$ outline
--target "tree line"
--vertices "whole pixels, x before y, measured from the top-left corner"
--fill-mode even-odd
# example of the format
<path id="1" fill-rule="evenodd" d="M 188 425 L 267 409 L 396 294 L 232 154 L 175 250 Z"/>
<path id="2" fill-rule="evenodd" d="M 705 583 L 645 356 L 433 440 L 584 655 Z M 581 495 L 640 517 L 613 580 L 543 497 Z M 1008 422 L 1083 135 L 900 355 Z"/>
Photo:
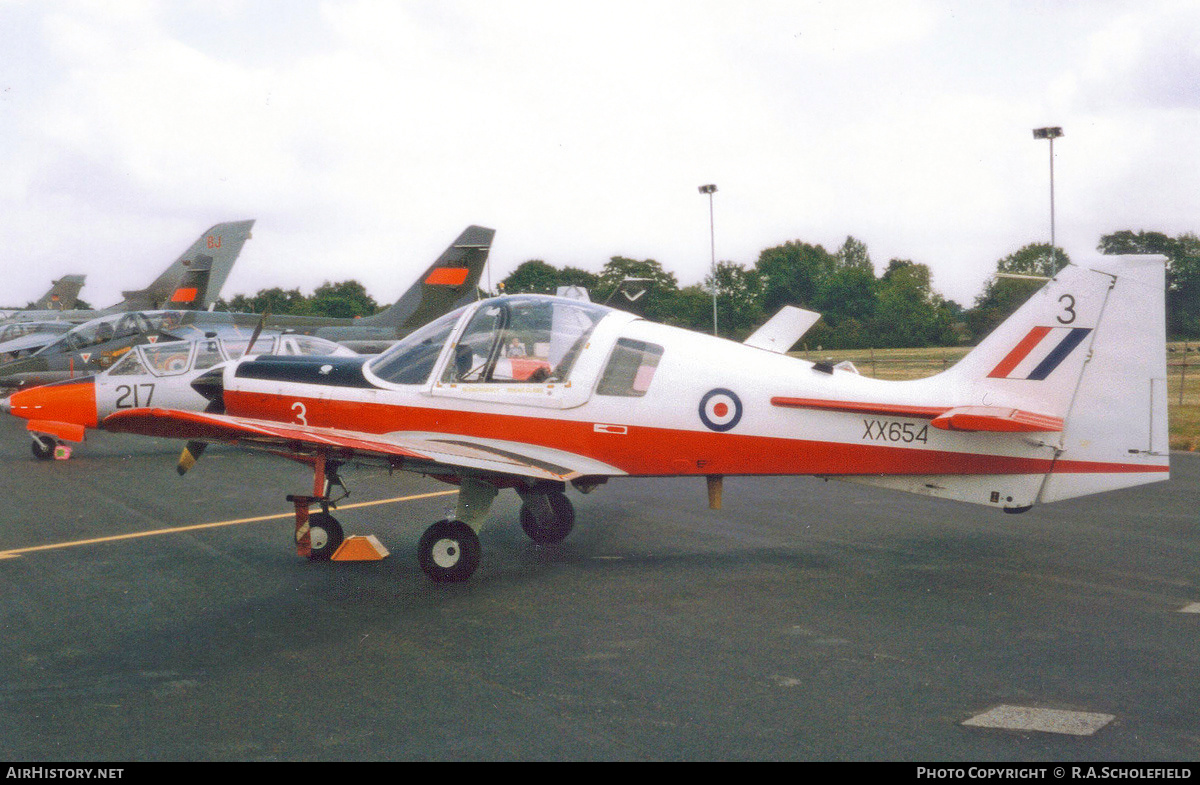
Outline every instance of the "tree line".
<path id="1" fill-rule="evenodd" d="M 803 339 L 811 348 L 897 348 L 976 344 L 1031 296 L 1044 282 L 1071 261 L 1063 250 L 1043 243 L 1030 243 L 996 262 L 994 273 L 970 308 L 945 298 L 933 289 L 929 265 L 893 257 L 878 276 L 865 244 L 851 236 L 834 252 L 818 245 L 795 240 L 763 250 L 752 267 L 727 261 L 715 265 L 717 329 L 722 336 L 741 340 L 786 304 L 819 312 L 823 317 Z M 569 266 L 560 270 L 542 260 L 525 261 L 501 283 L 505 293 L 553 293 L 561 286 L 575 285 L 587 288 L 593 298 L 658 321 L 708 333 L 713 330 L 712 272 L 701 283 L 680 288 L 675 277 L 656 261 L 613 257 L 597 274 Z M 1096 250 L 1104 254 L 1157 253 L 1167 256 L 1167 326 L 1172 338 L 1200 338 L 1200 238 L 1191 233 L 1172 238 L 1162 233 L 1126 230 L 1103 236 Z"/>
<path id="2" fill-rule="evenodd" d="M 786 304 L 821 312 L 822 318 L 803 339 L 810 348 L 890 348 L 971 345 L 979 341 L 1037 290 L 1043 282 L 1070 261 L 1065 252 L 1048 244 L 1030 243 L 996 262 L 995 273 L 969 308 L 947 299 L 934 290 L 929 265 L 906 259 L 892 258 L 878 275 L 865 244 L 851 236 L 836 250 L 796 240 L 762 250 L 753 266 L 724 261 L 715 266 L 718 332 L 724 337 L 741 340 Z M 614 256 L 597 272 L 569 266 L 559 268 L 543 260 L 526 260 L 501 282 L 494 293 L 554 293 L 562 286 L 578 286 L 587 289 L 592 300 L 628 310 L 649 319 L 711 334 L 713 327 L 712 272 L 700 283 L 680 288 L 676 277 L 655 260 Z M 1169 336 L 1176 339 L 1200 338 L 1200 236 L 1189 233 L 1174 237 L 1157 232 L 1123 230 L 1102 237 L 1096 249 L 1103 254 L 1156 253 L 1167 255 L 1167 319 Z M 326 282 L 309 295 L 276 287 L 219 301 L 218 308 L 238 312 L 292 313 L 344 317 L 371 315 L 382 309 L 359 282 L 352 280 L 335 283 Z"/>

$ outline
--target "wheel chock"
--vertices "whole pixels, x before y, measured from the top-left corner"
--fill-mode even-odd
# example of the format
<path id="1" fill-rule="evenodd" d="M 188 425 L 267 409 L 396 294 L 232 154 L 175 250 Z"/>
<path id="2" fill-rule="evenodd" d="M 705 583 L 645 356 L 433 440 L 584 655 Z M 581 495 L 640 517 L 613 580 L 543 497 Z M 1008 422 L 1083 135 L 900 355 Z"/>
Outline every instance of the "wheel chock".
<path id="1" fill-rule="evenodd" d="M 55 446 L 53 456 L 55 460 L 67 460 L 71 457 L 72 451 L 71 447 L 62 444 Z"/>
<path id="2" fill-rule="evenodd" d="M 348 536 L 330 559 L 334 561 L 375 561 L 380 560 L 389 555 L 389 552 L 374 535 L 360 536 Z"/>

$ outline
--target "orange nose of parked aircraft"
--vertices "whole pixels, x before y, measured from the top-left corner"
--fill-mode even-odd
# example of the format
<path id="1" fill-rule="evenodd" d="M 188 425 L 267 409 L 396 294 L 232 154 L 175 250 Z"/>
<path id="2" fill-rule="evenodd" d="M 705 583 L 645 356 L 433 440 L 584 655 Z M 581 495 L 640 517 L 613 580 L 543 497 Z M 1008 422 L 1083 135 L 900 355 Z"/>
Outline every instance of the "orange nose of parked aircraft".
<path id="1" fill-rule="evenodd" d="M 40 420 L 72 424 L 93 428 L 98 425 L 95 386 L 92 376 L 77 380 L 69 380 L 13 392 L 9 401 L 11 414 L 30 420 Z"/>

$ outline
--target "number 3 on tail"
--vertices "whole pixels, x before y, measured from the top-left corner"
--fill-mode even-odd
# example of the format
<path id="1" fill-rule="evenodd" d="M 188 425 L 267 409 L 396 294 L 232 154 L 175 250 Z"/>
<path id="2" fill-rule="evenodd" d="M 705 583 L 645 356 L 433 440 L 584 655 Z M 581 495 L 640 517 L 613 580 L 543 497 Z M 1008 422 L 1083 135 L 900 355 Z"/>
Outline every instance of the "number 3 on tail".
<path id="1" fill-rule="evenodd" d="M 1057 317 L 1057 320 L 1064 325 L 1073 323 L 1076 318 L 1076 313 L 1074 309 L 1076 302 L 1074 297 L 1069 294 L 1063 294 L 1058 301 L 1063 304 L 1064 314 Z"/>
<path id="2" fill-rule="evenodd" d="M 296 401 L 291 408 L 296 414 L 296 421 L 302 425 L 308 425 L 306 418 L 306 406 L 301 402 Z"/>

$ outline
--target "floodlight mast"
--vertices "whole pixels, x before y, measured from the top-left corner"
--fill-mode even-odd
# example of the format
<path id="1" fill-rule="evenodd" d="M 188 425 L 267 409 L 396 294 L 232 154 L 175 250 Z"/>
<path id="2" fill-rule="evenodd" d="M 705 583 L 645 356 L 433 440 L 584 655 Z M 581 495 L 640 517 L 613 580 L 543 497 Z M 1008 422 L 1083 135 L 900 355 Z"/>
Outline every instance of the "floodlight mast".
<path id="1" fill-rule="evenodd" d="M 1052 261 L 1056 256 L 1055 213 L 1054 184 L 1054 139 L 1064 135 L 1061 127 L 1045 127 L 1032 130 L 1035 139 L 1049 139 L 1050 165 L 1050 207 L 1051 229 L 1051 251 Z"/>
<path id="2" fill-rule="evenodd" d="M 713 194 L 718 189 L 715 184 L 699 185 L 699 192 L 709 196 L 710 210 L 710 244 L 712 256 L 711 263 L 712 287 L 713 313 L 713 335 L 718 336 L 717 305 L 717 273 L 715 259 L 715 233 L 713 213 Z"/>

